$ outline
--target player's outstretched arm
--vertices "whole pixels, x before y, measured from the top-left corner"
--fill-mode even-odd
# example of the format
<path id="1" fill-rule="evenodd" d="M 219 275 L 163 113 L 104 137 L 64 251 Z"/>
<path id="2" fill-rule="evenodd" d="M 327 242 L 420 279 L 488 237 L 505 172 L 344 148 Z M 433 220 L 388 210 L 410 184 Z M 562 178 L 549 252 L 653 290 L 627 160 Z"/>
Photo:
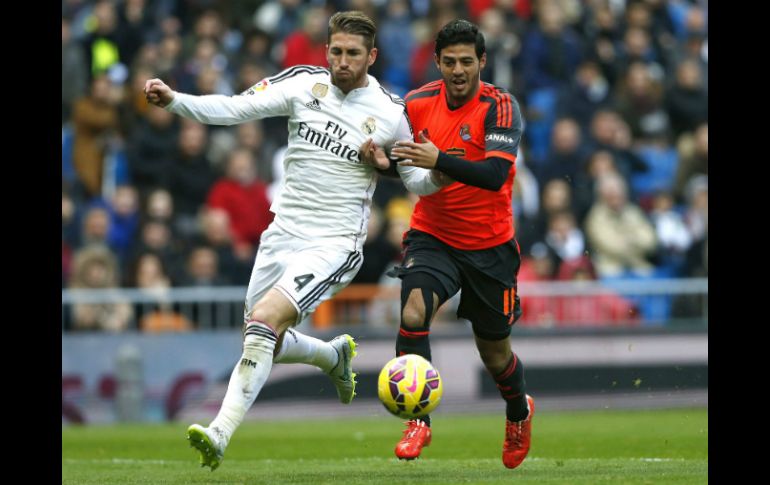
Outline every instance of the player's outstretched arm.
<path id="1" fill-rule="evenodd" d="M 273 102 L 264 95 L 258 103 L 253 96 L 237 96 L 211 95 L 197 96 L 176 92 L 159 79 L 151 79 L 145 83 L 145 93 L 147 101 L 171 112 L 197 121 L 205 124 L 218 125 L 231 125 L 261 118 L 268 116 L 285 114 L 284 110 L 276 109 Z"/>

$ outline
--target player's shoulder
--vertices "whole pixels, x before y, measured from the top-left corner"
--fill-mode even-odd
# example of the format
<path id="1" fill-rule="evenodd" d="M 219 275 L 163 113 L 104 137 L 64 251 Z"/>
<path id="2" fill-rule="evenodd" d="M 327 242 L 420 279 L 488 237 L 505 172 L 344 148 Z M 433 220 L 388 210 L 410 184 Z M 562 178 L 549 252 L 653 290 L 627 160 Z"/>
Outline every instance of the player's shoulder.
<path id="1" fill-rule="evenodd" d="M 519 105 L 516 99 L 507 89 L 496 86 L 490 83 L 482 82 L 479 100 L 488 105 L 485 116 L 486 122 L 494 122 L 496 126 L 505 127 L 510 127 L 519 121 L 520 115 Z"/>
<path id="2" fill-rule="evenodd" d="M 383 86 L 378 84 L 377 89 L 378 93 L 383 97 L 385 101 L 390 101 L 390 107 L 396 107 L 402 110 L 406 108 L 406 104 L 403 98 L 396 94 L 388 90 Z"/>
<path id="3" fill-rule="evenodd" d="M 481 99 L 485 98 L 494 100 L 498 99 L 505 100 L 510 100 L 515 102 L 515 97 L 506 89 L 487 82 L 481 82 Z"/>
<path id="4" fill-rule="evenodd" d="M 432 98 L 439 95 L 443 84 L 443 80 L 437 80 L 428 83 L 407 93 L 405 97 L 406 102 L 410 103 L 419 100 Z"/>
<path id="5" fill-rule="evenodd" d="M 270 77 L 266 78 L 268 82 L 274 84 L 287 81 L 292 79 L 297 80 L 310 77 L 311 78 L 329 77 L 329 73 L 328 69 L 322 67 L 310 65 L 295 65 L 284 70 Z"/>
<path id="6" fill-rule="evenodd" d="M 328 81 L 329 73 L 327 69 L 318 66 L 304 65 L 297 65 L 286 69 L 272 76 L 266 77 L 253 86 L 241 93 L 241 95 L 252 95 L 258 92 L 267 90 L 270 86 L 281 86 L 281 89 L 287 88 L 292 90 L 294 83 L 307 83 L 312 82 L 316 83 Z"/>

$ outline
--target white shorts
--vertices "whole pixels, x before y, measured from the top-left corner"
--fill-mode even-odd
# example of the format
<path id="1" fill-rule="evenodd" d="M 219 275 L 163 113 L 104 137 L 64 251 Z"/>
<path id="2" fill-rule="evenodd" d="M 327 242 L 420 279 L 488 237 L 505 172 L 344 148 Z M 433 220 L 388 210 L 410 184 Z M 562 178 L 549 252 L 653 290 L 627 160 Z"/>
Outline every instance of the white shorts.
<path id="1" fill-rule="evenodd" d="M 285 295 L 294 306 L 298 314 L 295 324 L 299 323 L 309 315 L 323 302 L 331 298 L 350 283 L 361 267 L 363 260 L 362 252 L 357 249 L 351 239 L 338 237 L 309 240 L 301 239 L 286 233 L 273 224 L 263 233 L 248 287 L 245 305 L 244 322 L 250 321 L 250 313 L 256 303 L 273 287 Z"/>

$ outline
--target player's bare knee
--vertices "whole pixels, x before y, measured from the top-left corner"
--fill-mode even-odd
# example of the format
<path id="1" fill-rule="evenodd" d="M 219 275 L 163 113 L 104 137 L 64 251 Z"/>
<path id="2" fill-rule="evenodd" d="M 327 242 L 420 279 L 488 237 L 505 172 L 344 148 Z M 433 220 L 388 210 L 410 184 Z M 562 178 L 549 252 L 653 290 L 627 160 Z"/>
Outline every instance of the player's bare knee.
<path id="1" fill-rule="evenodd" d="M 402 326 L 410 328 L 429 327 L 435 314 L 441 302 L 439 296 L 429 288 L 421 287 L 414 287 L 410 289 L 408 297 L 404 303 L 405 293 L 402 287 L 402 303 L 404 306 L 402 310 Z"/>
<path id="2" fill-rule="evenodd" d="M 277 312 L 273 310 L 267 305 L 257 303 L 251 311 L 250 316 L 251 321 L 255 321 L 264 323 L 274 328 L 278 325 L 278 317 Z"/>
<path id="3" fill-rule="evenodd" d="M 423 307 L 415 305 L 407 305 L 402 312 L 402 326 L 409 328 L 421 328 L 425 326 L 425 313 Z"/>
<path id="4" fill-rule="evenodd" d="M 402 309 L 402 327 L 411 328 L 428 328 L 437 310 L 447 297 L 446 292 L 437 279 L 427 273 L 420 272 L 408 275 L 403 279 L 401 295 Z"/>
<path id="5" fill-rule="evenodd" d="M 278 336 L 284 331 L 295 323 L 297 319 L 297 311 L 288 299 L 281 293 L 275 289 L 271 289 L 264 297 L 254 304 L 249 314 L 249 320 L 263 323 L 272 328 Z"/>

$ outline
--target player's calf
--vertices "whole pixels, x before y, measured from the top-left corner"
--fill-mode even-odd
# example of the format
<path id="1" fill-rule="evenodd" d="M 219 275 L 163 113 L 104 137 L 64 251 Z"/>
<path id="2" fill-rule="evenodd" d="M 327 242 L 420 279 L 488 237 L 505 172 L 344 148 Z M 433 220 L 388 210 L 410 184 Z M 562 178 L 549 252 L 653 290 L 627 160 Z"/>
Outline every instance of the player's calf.
<path id="1" fill-rule="evenodd" d="M 273 352 L 277 338 L 273 329 L 265 323 L 253 321 L 247 324 L 244 339 L 243 352 L 231 375 L 227 391 L 219 412 L 208 428 L 204 428 L 198 425 L 192 425 L 188 430 L 188 440 L 201 454 L 201 464 L 215 469 L 221 460 L 225 449 L 235 431 L 252 405 L 265 383 L 272 367 Z"/>

